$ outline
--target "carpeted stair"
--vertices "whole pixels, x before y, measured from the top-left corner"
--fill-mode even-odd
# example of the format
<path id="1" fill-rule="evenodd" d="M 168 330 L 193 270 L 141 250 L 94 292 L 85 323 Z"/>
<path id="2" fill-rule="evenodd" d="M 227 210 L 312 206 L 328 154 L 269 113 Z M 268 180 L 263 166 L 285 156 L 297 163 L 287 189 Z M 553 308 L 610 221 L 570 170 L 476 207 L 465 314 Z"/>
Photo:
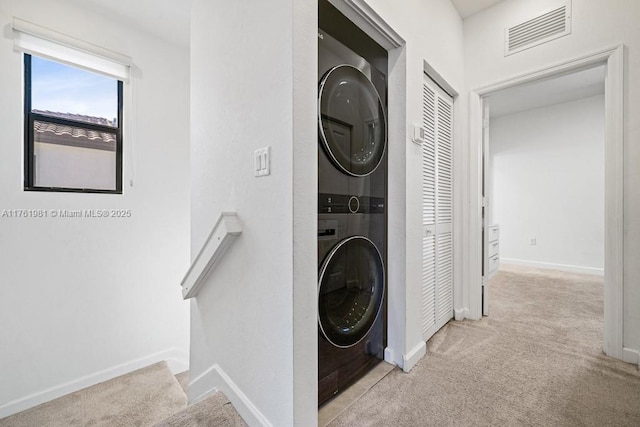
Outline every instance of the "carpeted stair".
<path id="1" fill-rule="evenodd" d="M 184 374 L 174 377 L 165 362 L 161 362 L 59 398 L 0 420 L 0 427 L 40 427 L 107 426 L 112 427 L 127 426 L 198 427 L 221 426 L 233 427 L 246 425 L 225 396 L 218 393 L 194 405 L 187 406 L 186 385 L 188 375 Z"/>
<path id="2" fill-rule="evenodd" d="M 224 394 L 219 392 L 204 400 L 186 408 L 161 422 L 155 425 L 155 427 L 224 427 L 247 426 Z"/>

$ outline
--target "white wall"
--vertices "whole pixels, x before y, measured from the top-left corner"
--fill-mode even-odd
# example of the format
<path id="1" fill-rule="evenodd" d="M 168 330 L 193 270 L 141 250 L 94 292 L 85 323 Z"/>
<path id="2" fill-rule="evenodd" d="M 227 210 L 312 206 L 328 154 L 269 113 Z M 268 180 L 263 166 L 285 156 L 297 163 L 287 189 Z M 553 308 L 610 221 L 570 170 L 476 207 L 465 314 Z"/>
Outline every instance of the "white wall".
<path id="1" fill-rule="evenodd" d="M 602 275 L 604 263 L 604 95 L 578 100 L 494 118 L 490 122 L 489 212 L 491 223 L 500 225 L 500 255 L 502 262 L 514 262 Z M 530 238 L 536 238 L 536 245 L 530 245 Z"/>
<path id="2" fill-rule="evenodd" d="M 624 148 L 625 152 L 624 191 L 625 200 L 624 213 L 625 240 L 624 245 L 624 347 L 636 350 L 640 349 L 640 264 L 636 261 L 640 256 L 640 147 L 636 142 L 640 139 L 640 127 L 637 122 L 640 115 L 640 54 L 640 3 L 635 0 L 614 0 L 608 1 L 572 0 L 572 34 L 556 40 L 505 58 L 503 54 L 503 31 L 505 27 L 529 18 L 558 4 L 552 0 L 506 0 L 487 10 L 465 20 L 465 85 L 467 89 L 474 89 L 539 69 L 547 65 L 562 63 L 569 59 L 622 43 L 626 46 L 625 53 Z"/>
<path id="3" fill-rule="evenodd" d="M 421 147 L 411 141 L 413 124 L 422 124 L 422 90 L 425 62 L 434 69 L 458 92 L 462 92 L 463 52 L 462 22 L 455 8 L 448 0 L 410 1 L 403 2 L 402 7 L 387 1 L 372 0 L 368 2 L 382 18 L 407 42 L 399 58 L 390 58 L 390 84 L 401 79 L 394 77 L 394 73 L 404 73 L 404 87 L 389 87 L 389 113 L 390 131 L 392 125 L 399 122 L 403 129 L 402 138 L 390 133 L 389 148 L 389 217 L 388 240 L 389 346 L 393 352 L 394 362 L 408 370 L 426 353 L 421 328 L 422 236 L 422 160 Z M 454 245 L 454 263 L 461 263 L 461 245 L 458 239 L 462 228 L 461 175 L 454 172 L 454 223 L 456 238 Z M 464 119 L 456 102 L 454 109 L 454 168 L 461 168 L 461 125 Z M 404 103 L 403 109 L 392 110 L 393 96 L 401 98 Z M 460 292 L 455 291 L 456 307 L 460 307 L 462 303 Z M 455 276 L 456 290 L 461 290 L 461 276 Z"/>
<path id="4" fill-rule="evenodd" d="M 188 122 L 189 100 L 189 51 L 108 20 L 75 2 L 43 0 L 3 0 L 0 4 L 0 94 L 0 141 L 0 209 L 131 209 L 131 218 L 0 218 L 0 417 L 149 363 L 168 358 L 175 370 L 187 368 L 189 305 L 181 300 L 179 283 L 189 264 L 189 173 Z M 124 187 L 122 195 L 23 192 L 22 55 L 13 51 L 10 24 L 13 15 L 131 56 L 134 64 L 132 83 L 125 86 Z"/>
<path id="5" fill-rule="evenodd" d="M 217 388 L 224 391 L 244 418 L 253 423 L 270 423 L 277 426 L 315 424 L 317 408 L 316 262 L 317 170 L 316 80 L 317 66 L 317 5 L 292 0 L 235 2 L 214 2 L 195 0 L 192 11 L 191 108 L 192 150 L 192 257 L 196 256 L 221 211 L 236 211 L 244 229 L 192 303 L 192 335 L 190 401 Z M 259 178 L 254 177 L 254 149 L 271 146 L 271 175 Z"/>

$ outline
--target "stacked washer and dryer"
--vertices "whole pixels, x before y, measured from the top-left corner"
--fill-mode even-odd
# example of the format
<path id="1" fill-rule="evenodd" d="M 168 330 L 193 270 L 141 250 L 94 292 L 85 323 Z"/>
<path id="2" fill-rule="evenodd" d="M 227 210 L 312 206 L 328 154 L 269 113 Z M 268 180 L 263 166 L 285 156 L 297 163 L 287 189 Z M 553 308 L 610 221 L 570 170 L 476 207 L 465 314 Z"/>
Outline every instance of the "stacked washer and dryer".
<path id="1" fill-rule="evenodd" d="M 384 358 L 386 343 L 386 200 L 387 165 L 386 77 L 387 59 L 385 51 L 330 6 L 320 9 L 319 52 L 318 130 L 319 134 L 318 173 L 318 306 L 319 343 L 318 393 L 319 405 L 325 402 L 365 374 Z"/>

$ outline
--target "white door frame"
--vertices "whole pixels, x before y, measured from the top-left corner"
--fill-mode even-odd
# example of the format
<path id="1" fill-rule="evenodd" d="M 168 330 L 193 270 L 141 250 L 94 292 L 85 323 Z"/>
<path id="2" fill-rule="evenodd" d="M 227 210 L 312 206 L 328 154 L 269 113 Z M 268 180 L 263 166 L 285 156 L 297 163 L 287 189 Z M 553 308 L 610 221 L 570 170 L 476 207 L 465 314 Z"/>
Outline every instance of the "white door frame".
<path id="1" fill-rule="evenodd" d="M 601 64 L 606 66 L 605 95 L 605 245 L 604 326 L 604 340 L 603 349 L 606 354 L 619 359 L 623 358 L 623 209 L 624 205 L 623 184 L 624 175 L 623 170 L 624 137 L 623 133 L 624 83 L 624 45 L 621 44 L 557 64 L 552 65 L 493 84 L 470 91 L 470 220 L 469 239 L 470 248 L 469 319 L 480 319 L 482 315 L 482 228 L 481 210 L 482 202 L 482 159 L 483 151 L 482 136 L 483 98 L 498 91 L 527 83 L 577 71 Z"/>

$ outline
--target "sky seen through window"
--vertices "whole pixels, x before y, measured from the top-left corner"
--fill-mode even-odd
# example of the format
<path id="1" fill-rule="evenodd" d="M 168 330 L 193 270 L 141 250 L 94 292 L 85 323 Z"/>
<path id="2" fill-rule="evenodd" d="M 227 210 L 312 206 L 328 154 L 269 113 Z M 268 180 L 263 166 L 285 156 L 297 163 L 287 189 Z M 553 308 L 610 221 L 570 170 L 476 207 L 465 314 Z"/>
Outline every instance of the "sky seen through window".
<path id="1" fill-rule="evenodd" d="M 113 122 L 117 117 L 117 80 L 87 71 L 37 57 L 32 55 L 32 109 L 36 110 L 76 114 L 104 118 Z"/>

